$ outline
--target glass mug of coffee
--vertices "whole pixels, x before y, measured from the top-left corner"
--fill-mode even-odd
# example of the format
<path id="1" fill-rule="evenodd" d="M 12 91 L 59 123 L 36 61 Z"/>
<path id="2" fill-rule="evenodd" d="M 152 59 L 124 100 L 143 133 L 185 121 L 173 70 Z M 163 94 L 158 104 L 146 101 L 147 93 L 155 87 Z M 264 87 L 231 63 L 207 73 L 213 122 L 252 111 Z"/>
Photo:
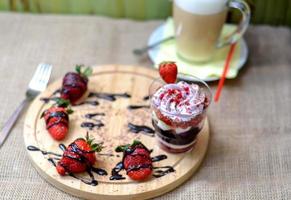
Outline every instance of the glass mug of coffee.
<path id="1" fill-rule="evenodd" d="M 175 30 L 176 44 L 176 48 L 178 56 L 185 60 L 192 62 L 206 62 L 210 60 L 217 49 L 236 42 L 240 39 L 248 27 L 250 19 L 250 10 L 248 4 L 241 0 L 174 0 L 173 14 Z M 229 8 L 234 8 L 239 10 L 242 14 L 242 19 L 236 30 L 229 36 L 219 40 L 219 37 L 226 19 L 227 13 Z"/>

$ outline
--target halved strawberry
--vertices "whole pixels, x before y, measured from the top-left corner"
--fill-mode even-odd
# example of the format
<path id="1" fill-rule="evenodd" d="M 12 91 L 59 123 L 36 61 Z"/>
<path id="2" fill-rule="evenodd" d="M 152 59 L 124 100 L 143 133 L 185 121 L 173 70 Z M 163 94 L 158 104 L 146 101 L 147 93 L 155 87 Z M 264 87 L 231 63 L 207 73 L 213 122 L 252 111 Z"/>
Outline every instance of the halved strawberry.
<path id="1" fill-rule="evenodd" d="M 92 73 L 92 68 L 88 67 L 86 69 L 82 70 L 83 69 L 83 65 L 77 65 L 76 68 L 76 72 L 70 72 L 65 75 L 63 79 L 62 87 L 61 92 L 61 97 L 65 99 L 67 99 L 73 104 L 74 104 L 83 96 L 87 89 L 88 79 L 88 75 L 89 77 Z"/>
<path id="2" fill-rule="evenodd" d="M 93 139 L 90 139 L 87 132 L 87 134 L 86 139 L 80 138 L 76 139 L 74 142 L 70 144 L 66 150 L 65 150 L 61 159 L 57 164 L 56 168 L 57 172 L 61 175 L 65 175 L 68 173 L 79 173 L 84 172 L 91 168 L 95 163 L 96 161 L 96 157 L 95 152 L 99 152 L 103 149 L 102 148 L 101 144 L 93 144 Z"/>
<path id="3" fill-rule="evenodd" d="M 172 120 L 168 118 L 168 117 L 163 115 L 160 110 L 156 109 L 155 110 L 156 115 L 158 118 L 159 119 L 169 126 L 172 126 Z"/>
<path id="4" fill-rule="evenodd" d="M 152 173 L 153 166 L 152 165 L 152 161 L 150 155 L 151 152 L 140 142 L 138 141 L 134 141 L 133 144 L 129 145 L 120 146 L 116 148 L 117 153 L 118 152 L 124 152 L 123 159 L 123 164 L 124 168 L 126 171 L 128 176 L 132 179 L 137 181 L 141 181 L 144 180 L 149 177 Z"/>
<path id="5" fill-rule="evenodd" d="M 165 61 L 159 64 L 159 72 L 162 79 L 167 83 L 175 83 L 177 78 L 177 72 L 178 74 L 177 65 L 176 66 L 175 62 L 169 61 Z"/>

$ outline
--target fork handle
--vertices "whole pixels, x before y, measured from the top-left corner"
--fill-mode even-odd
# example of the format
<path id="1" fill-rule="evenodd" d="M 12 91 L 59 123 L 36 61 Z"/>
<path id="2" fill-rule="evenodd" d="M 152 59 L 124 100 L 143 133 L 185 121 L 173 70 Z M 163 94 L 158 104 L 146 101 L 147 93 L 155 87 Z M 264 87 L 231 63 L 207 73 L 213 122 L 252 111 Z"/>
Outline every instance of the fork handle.
<path id="1" fill-rule="evenodd" d="M 30 100 L 27 98 L 23 100 L 13 113 L 8 119 L 4 125 L 0 133 L 0 148 L 9 134 L 14 125 L 22 111 L 26 106 Z"/>

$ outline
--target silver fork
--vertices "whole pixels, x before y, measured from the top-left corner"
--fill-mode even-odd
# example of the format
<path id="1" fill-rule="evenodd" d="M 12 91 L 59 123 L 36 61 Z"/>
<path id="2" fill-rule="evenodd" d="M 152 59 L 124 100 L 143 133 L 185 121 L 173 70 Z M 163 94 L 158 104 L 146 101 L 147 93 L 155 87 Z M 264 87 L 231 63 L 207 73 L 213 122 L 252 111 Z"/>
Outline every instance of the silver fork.
<path id="1" fill-rule="evenodd" d="M 134 54 L 138 56 L 142 55 L 143 54 L 149 50 L 159 45 L 161 45 L 161 44 L 174 39 L 175 37 L 173 36 L 169 36 L 171 37 L 168 37 L 159 41 L 156 42 L 148 46 L 146 46 L 142 48 L 138 49 L 134 49 L 133 51 L 133 55 Z"/>
<path id="2" fill-rule="evenodd" d="M 13 126 L 17 120 L 22 111 L 30 101 L 32 101 L 40 92 L 45 90 L 51 74 L 52 66 L 48 64 L 40 63 L 42 64 L 39 64 L 29 84 L 28 88 L 26 92 L 26 97 L 20 104 L 17 108 L 9 118 L 4 125 L 0 133 L 0 148 L 9 134 Z"/>

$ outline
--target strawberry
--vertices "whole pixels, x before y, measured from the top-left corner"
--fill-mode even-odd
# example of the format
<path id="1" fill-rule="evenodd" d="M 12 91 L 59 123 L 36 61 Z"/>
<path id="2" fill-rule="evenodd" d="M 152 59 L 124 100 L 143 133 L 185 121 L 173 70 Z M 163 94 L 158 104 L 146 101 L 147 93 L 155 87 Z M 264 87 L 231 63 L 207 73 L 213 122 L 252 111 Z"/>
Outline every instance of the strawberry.
<path id="1" fill-rule="evenodd" d="M 162 121 L 169 126 L 170 126 L 174 125 L 172 124 L 172 120 L 166 116 L 163 115 L 160 110 L 156 109 L 155 112 L 158 118 Z"/>
<path id="2" fill-rule="evenodd" d="M 69 122 L 69 114 L 74 112 L 70 109 L 65 108 L 69 105 L 69 102 L 65 100 L 61 99 L 56 99 L 56 104 L 51 107 L 43 112 L 40 118 L 44 118 L 46 123 L 46 128 L 52 137 L 56 140 L 60 140 L 64 139 L 68 132 Z"/>
<path id="3" fill-rule="evenodd" d="M 66 99 L 68 99 L 72 104 L 76 104 L 77 101 L 83 96 L 87 89 L 88 79 L 88 75 L 89 77 L 92 73 L 92 68 L 88 67 L 86 69 L 82 70 L 83 66 L 81 65 L 77 65 L 76 68 L 76 72 L 70 72 L 65 75 L 63 79 L 62 87 L 61 92 L 61 98 Z"/>
<path id="4" fill-rule="evenodd" d="M 67 174 L 75 173 L 79 173 L 87 171 L 94 165 L 96 161 L 96 157 L 95 152 L 100 152 L 102 148 L 103 147 L 99 144 L 92 144 L 93 140 L 94 139 L 89 139 L 88 132 L 86 138 L 87 139 L 80 138 L 76 139 L 73 143 L 70 144 L 66 150 L 65 150 L 61 159 L 57 164 L 56 169 L 59 174 L 63 176 Z"/>
<path id="5" fill-rule="evenodd" d="M 176 66 L 175 62 L 169 61 L 165 61 L 159 64 L 159 72 L 162 79 L 167 83 L 175 83 L 177 78 L 177 72 L 178 74 L 177 65 Z"/>
<path id="6" fill-rule="evenodd" d="M 144 180 L 149 177 L 152 173 L 153 166 L 152 165 L 152 161 L 150 155 L 151 152 L 140 142 L 138 141 L 134 141 L 133 144 L 129 145 L 120 146 L 116 148 L 117 153 L 118 152 L 124 152 L 123 158 L 122 162 L 125 170 L 126 170 L 128 176 L 132 179 L 137 181 L 141 181 Z"/>

